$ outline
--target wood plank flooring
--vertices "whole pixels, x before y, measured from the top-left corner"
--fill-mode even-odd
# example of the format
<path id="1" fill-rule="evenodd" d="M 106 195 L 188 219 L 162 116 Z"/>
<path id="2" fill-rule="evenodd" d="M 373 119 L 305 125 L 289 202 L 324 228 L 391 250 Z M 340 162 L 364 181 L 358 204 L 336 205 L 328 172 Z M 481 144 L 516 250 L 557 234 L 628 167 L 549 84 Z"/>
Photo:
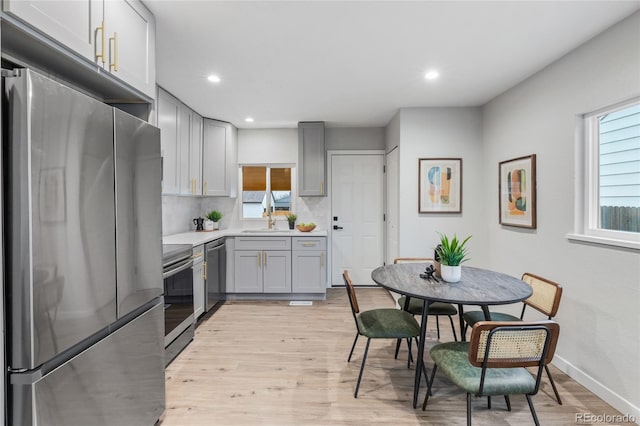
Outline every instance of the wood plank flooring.
<path id="1" fill-rule="evenodd" d="M 354 425 L 377 424 L 400 425 L 454 425 L 466 423 L 466 397 L 440 374 L 436 375 L 433 395 L 425 412 L 411 407 L 414 368 L 406 369 L 407 352 L 404 344 L 397 361 L 393 357 L 396 342 L 388 340 L 372 340 L 358 398 L 353 395 L 366 340 L 360 337 L 351 362 L 346 362 L 355 334 L 355 327 L 345 289 L 328 289 L 327 301 L 315 301 L 312 306 L 291 306 L 285 301 L 229 301 L 196 329 L 195 339 L 166 370 L 167 407 L 160 424 L 164 426 L 225 425 Z M 533 399 L 541 425 L 576 425 L 576 413 L 608 414 L 615 415 L 620 413 L 552 366 L 552 372 L 565 405 L 557 405 L 549 381 L 544 376 L 540 392 Z M 494 398 L 491 410 L 486 409 L 486 398 L 473 398 L 473 425 L 533 425 L 525 397 L 512 396 L 512 412 L 507 412 L 502 398 Z M 395 306 L 392 297 L 381 288 L 357 288 L 361 310 Z M 428 348 L 437 343 L 434 320 L 429 319 L 425 361 L 430 372 L 433 365 L 428 356 Z M 441 319 L 441 341 L 452 340 L 448 318 Z M 421 404 L 425 387 L 419 395 Z"/>

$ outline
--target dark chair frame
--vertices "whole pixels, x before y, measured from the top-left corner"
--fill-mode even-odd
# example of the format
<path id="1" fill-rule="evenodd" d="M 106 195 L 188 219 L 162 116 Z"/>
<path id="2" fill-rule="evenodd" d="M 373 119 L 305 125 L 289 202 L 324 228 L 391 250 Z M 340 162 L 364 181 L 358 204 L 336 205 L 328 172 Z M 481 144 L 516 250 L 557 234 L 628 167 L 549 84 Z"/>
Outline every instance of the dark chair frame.
<path id="1" fill-rule="evenodd" d="M 535 280 L 542 282 L 555 288 L 553 300 L 549 306 L 545 306 L 545 304 L 540 302 L 536 296 L 535 292 L 527 299 L 523 301 L 523 305 L 519 320 L 523 322 L 526 308 L 529 306 L 547 316 L 547 320 L 552 320 L 557 314 L 563 290 L 561 285 L 555 282 L 540 276 L 525 271 L 521 279 L 531 285 L 530 281 Z M 544 365 L 545 371 L 548 377 L 557 401 L 559 405 L 562 405 L 562 401 L 550 371 L 547 364 Z M 465 336 L 469 325 L 474 325 L 467 322 L 463 331 L 463 335 Z M 515 316 L 513 320 L 518 320 Z"/>
<path id="2" fill-rule="evenodd" d="M 343 278 L 349 299 L 352 313 L 357 332 L 348 357 L 348 362 L 350 362 L 357 342 L 360 335 L 367 337 L 367 340 L 354 394 L 354 398 L 357 398 L 358 393 L 371 340 L 373 337 L 368 336 L 361 330 L 357 319 L 360 311 L 354 287 L 347 270 L 345 270 L 343 274 Z M 411 346 L 411 342 L 413 338 L 418 344 L 419 327 L 416 321 L 417 330 L 416 334 L 406 339 L 409 353 L 408 356 L 407 367 L 409 369 L 412 361 Z M 425 375 L 427 377 L 426 367 L 423 366 Z M 378 339 L 382 337 L 374 337 Z M 392 339 L 396 337 L 388 337 Z"/>
<path id="3" fill-rule="evenodd" d="M 487 369 L 494 368 L 516 368 L 537 367 L 535 378 L 535 387 L 532 392 L 525 394 L 535 425 L 540 426 L 531 396 L 537 394 L 540 386 L 543 368 L 550 362 L 554 355 L 559 333 L 559 325 L 551 320 L 536 322 L 524 322 L 520 323 L 484 321 L 476 323 L 473 327 L 468 352 L 469 362 L 472 366 L 482 368 L 478 392 L 475 396 L 488 396 L 490 409 L 490 395 L 483 395 Z M 490 359 L 490 355 L 494 337 L 497 333 L 519 331 L 523 332 L 533 330 L 545 330 L 546 334 L 543 348 L 539 358 L 502 358 Z M 421 409 L 426 409 L 429 397 L 432 393 L 432 388 L 438 365 L 434 364 L 430 380 L 427 381 L 428 389 Z M 467 392 L 467 425 L 471 426 L 471 393 Z M 487 334 L 485 348 L 481 363 L 478 359 L 480 344 L 483 340 L 483 334 Z M 511 411 L 509 395 L 504 395 L 508 411 Z"/>

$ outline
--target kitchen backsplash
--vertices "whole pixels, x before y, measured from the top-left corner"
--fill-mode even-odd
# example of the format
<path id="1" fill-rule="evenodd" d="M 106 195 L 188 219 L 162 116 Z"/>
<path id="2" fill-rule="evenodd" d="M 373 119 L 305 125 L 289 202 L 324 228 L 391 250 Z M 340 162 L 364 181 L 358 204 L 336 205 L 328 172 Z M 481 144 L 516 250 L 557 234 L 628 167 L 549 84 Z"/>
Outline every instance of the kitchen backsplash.
<path id="1" fill-rule="evenodd" d="M 212 210 L 219 210 L 223 215 L 220 225 L 220 229 L 237 228 L 261 228 L 267 225 L 265 220 L 264 223 L 255 221 L 245 222 L 240 221 L 239 216 L 240 203 L 237 198 L 223 197 L 207 197 L 199 198 L 164 195 L 162 198 L 163 236 L 186 232 L 194 230 L 193 219 L 205 215 Z M 296 197 L 295 212 L 298 217 L 297 223 L 315 222 L 320 229 L 328 229 L 330 225 L 330 203 L 328 197 Z M 288 225 L 278 222 L 278 226 L 284 228 Z"/>

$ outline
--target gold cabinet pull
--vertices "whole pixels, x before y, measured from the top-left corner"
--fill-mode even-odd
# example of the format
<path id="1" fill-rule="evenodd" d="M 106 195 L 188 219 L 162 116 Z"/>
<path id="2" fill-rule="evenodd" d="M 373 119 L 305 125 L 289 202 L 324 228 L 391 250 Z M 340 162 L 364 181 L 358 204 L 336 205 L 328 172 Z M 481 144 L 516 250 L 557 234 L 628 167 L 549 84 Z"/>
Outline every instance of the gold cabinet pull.
<path id="1" fill-rule="evenodd" d="M 118 70 L 118 57 L 117 36 L 117 32 L 114 32 L 114 36 L 108 39 L 111 46 L 111 41 L 113 41 L 113 58 L 114 58 L 113 62 L 109 62 L 109 68 L 110 72 L 113 71 L 117 72 Z"/>
<path id="2" fill-rule="evenodd" d="M 105 40 L 104 33 L 104 21 L 102 21 L 100 26 L 97 27 L 95 31 L 96 45 L 96 52 L 97 50 L 97 39 L 98 41 L 97 35 L 100 30 L 101 36 L 101 40 L 100 45 L 101 50 L 100 53 L 96 53 L 95 57 L 96 61 L 100 58 L 103 65 L 105 62 L 105 47 L 104 38 Z"/>
<path id="3" fill-rule="evenodd" d="M 258 267 L 261 268 L 261 263 L 262 253 L 259 252 L 257 258 L 258 263 Z"/>
<path id="4" fill-rule="evenodd" d="M 194 195 L 200 195 L 198 194 L 197 193 L 197 179 L 192 180 L 194 181 L 193 186 L 193 191 Z"/>
<path id="5" fill-rule="evenodd" d="M 207 262 L 205 262 L 207 261 L 203 262 L 203 277 L 206 281 L 207 277 Z"/>
<path id="6" fill-rule="evenodd" d="M 302 243 L 303 247 L 313 247 L 317 244 L 313 243 Z"/>
<path id="7" fill-rule="evenodd" d="M 321 181 L 320 186 L 320 193 L 323 194 L 324 194 L 324 183 L 325 182 Z"/>
<path id="8" fill-rule="evenodd" d="M 267 253 L 265 252 L 263 252 L 264 262 L 264 266 L 266 269 L 267 265 Z"/>
<path id="9" fill-rule="evenodd" d="M 204 188 L 203 195 L 208 195 L 208 183 L 206 180 L 204 183 Z"/>
<path id="10" fill-rule="evenodd" d="M 321 266 L 324 267 L 325 265 L 325 256 L 323 251 L 321 254 Z"/>

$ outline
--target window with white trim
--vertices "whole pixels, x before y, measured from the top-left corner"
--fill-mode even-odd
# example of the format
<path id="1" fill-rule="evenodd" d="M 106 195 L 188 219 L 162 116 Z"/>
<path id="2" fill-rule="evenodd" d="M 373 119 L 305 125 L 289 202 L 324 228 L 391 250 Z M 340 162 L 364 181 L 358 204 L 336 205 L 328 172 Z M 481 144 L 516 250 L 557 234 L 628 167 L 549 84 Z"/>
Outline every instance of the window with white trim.
<path id="1" fill-rule="evenodd" d="M 640 98 L 635 100 L 599 111 L 585 116 L 585 135 L 586 149 L 584 209 L 584 234 L 598 238 L 630 243 L 630 248 L 640 244 Z"/>
<path id="2" fill-rule="evenodd" d="M 243 165 L 241 171 L 242 219 L 263 219 L 270 215 L 274 218 L 284 218 L 293 211 L 292 201 L 293 197 L 292 186 L 292 168 L 286 166 L 266 165 Z"/>

